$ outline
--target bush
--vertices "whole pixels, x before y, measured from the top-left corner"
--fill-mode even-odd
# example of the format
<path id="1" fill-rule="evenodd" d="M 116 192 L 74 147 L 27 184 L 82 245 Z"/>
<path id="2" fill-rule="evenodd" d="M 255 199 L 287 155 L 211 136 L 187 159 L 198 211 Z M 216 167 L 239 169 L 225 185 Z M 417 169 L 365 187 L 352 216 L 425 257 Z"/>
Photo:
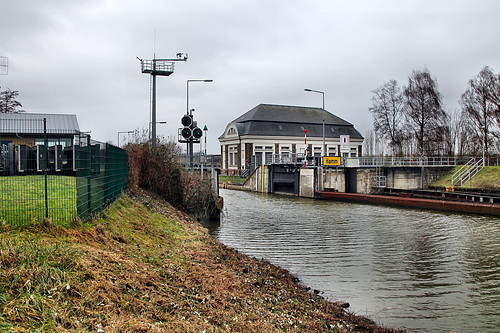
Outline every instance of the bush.
<path id="1" fill-rule="evenodd" d="M 174 142 L 160 145 L 153 147 L 146 143 L 130 144 L 126 147 L 129 152 L 129 161 L 130 167 L 129 186 L 131 189 L 138 187 L 153 192 L 174 206 L 196 216 L 201 219 L 207 219 L 218 216 L 218 210 L 216 206 L 217 196 L 213 190 L 212 183 L 209 177 L 204 177 L 207 179 L 202 180 L 199 172 L 184 170 L 179 162 L 178 157 L 180 149 Z"/>

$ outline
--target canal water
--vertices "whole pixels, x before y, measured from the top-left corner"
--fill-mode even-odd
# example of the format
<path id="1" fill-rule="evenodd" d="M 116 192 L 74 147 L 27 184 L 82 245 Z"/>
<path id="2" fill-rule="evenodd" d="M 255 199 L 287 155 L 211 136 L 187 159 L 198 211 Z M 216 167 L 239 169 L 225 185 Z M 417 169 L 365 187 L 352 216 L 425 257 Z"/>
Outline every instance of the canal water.
<path id="1" fill-rule="evenodd" d="M 353 312 L 370 318 L 379 324 L 396 328 L 405 328 L 410 332 L 500 332 L 500 218 L 339 202 L 239 191 L 221 190 L 225 206 L 220 225 L 212 227 L 211 233 L 225 244 L 251 256 L 263 258 L 292 272 L 306 285 L 321 292 L 324 297 L 334 301 L 349 302 Z"/>

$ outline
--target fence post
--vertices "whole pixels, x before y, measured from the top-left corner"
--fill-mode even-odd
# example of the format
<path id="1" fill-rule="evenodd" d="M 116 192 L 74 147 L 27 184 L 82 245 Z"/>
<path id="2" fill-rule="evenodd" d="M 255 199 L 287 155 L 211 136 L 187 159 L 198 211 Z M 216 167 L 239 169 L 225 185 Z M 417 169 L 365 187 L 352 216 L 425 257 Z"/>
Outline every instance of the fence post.
<path id="1" fill-rule="evenodd" d="M 92 195 L 91 190 L 92 192 L 91 184 L 92 172 L 91 168 L 92 164 L 91 163 L 92 159 L 91 140 L 90 135 L 87 134 L 87 140 L 88 160 L 87 165 L 88 169 L 87 174 L 87 206 L 89 214 L 92 212 Z"/>
<path id="2" fill-rule="evenodd" d="M 45 156 L 46 162 L 45 160 L 44 175 L 45 195 L 45 216 L 48 220 L 49 216 L 48 199 L 48 180 L 47 171 L 49 163 L 48 158 L 48 146 L 47 131 L 47 127 L 46 123 L 47 119 L 43 117 L 44 144 Z"/>

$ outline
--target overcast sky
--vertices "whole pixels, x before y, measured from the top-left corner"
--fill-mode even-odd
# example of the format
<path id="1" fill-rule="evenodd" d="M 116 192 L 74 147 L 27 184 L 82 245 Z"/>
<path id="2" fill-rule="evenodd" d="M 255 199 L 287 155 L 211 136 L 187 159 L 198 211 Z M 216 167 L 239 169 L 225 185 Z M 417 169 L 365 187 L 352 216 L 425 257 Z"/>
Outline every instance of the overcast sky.
<path id="1" fill-rule="evenodd" d="M 228 123 L 260 103 L 321 107 L 321 94 L 304 92 L 304 88 L 325 91 L 325 109 L 352 123 L 364 135 L 372 125 L 372 117 L 368 110 L 371 105 L 372 90 L 393 78 L 403 86 L 412 70 L 427 67 L 438 82 L 447 110 L 451 112 L 459 107 L 458 101 L 468 82 L 486 65 L 500 73 L 500 0 L 424 0 L 420 1 L 382 0 L 264 0 L 210 0 L 143 0 L 139 1 L 119 0 L 1 0 L 0 5 L 0 55 L 9 58 L 8 75 L 0 75 L 0 87 L 19 91 L 18 99 L 26 112 L 76 114 L 82 131 L 91 131 L 93 140 L 117 142 L 119 131 L 147 129 L 150 119 L 150 75 L 141 73 L 138 58 L 152 59 L 155 51 L 157 58 L 174 58 L 177 52 L 189 53 L 188 62 L 176 62 L 174 73 L 168 77 L 157 77 L 158 121 L 166 121 L 167 125 L 158 125 L 158 135 L 176 138 L 182 115 L 186 112 L 186 80 L 191 79 L 214 79 L 212 83 L 189 83 L 189 107 L 196 109 L 195 118 L 201 128 L 208 126 L 208 153 L 219 153 L 218 138 Z"/>

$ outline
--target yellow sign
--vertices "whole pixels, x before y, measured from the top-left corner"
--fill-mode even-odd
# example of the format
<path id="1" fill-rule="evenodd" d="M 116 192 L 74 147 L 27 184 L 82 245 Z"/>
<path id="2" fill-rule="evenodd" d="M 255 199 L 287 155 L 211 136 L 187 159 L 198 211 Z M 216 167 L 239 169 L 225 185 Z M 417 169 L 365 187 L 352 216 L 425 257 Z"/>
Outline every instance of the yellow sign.
<path id="1" fill-rule="evenodd" d="M 341 157 L 325 157 L 327 156 L 323 157 L 323 165 L 333 166 L 337 166 L 341 165 Z"/>

